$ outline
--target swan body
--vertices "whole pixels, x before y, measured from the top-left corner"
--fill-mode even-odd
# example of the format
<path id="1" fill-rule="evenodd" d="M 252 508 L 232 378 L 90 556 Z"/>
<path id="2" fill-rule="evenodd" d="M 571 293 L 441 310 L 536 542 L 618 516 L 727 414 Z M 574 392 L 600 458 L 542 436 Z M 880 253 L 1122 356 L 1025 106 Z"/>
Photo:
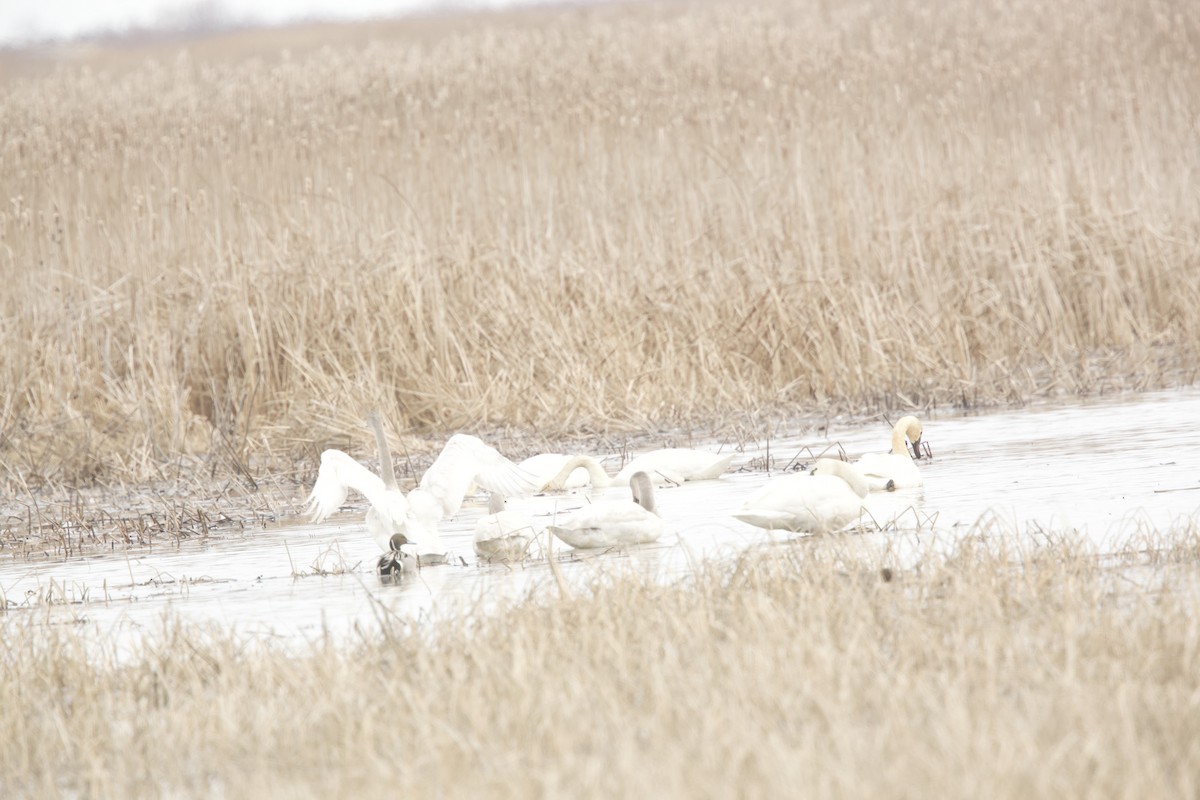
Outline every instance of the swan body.
<path id="1" fill-rule="evenodd" d="M 326 450 L 322 454 L 318 476 L 307 502 L 313 523 L 323 521 L 343 504 L 351 488 L 364 495 L 371 504 L 366 520 L 368 531 L 381 549 L 390 554 L 401 546 L 409 546 L 422 554 L 445 553 L 438 530 L 439 520 L 458 513 L 470 484 L 475 483 L 491 491 L 506 494 L 523 494 L 537 489 L 537 479 L 476 437 L 465 434 L 453 435 L 418 484 L 406 497 L 396 485 L 389 449 L 378 416 L 372 413 L 370 421 L 375 430 L 380 452 L 382 477 L 376 475 L 342 451 Z"/>
<path id="2" fill-rule="evenodd" d="M 553 481 L 563 468 L 575 456 L 553 453 L 544 453 L 529 457 L 518 464 L 521 468 L 537 476 L 542 487 Z M 562 482 L 561 488 L 566 489 L 579 488 L 588 485 L 591 479 L 587 468 L 581 465 L 577 465 L 574 470 L 567 474 Z"/>
<path id="3" fill-rule="evenodd" d="M 613 480 L 616 485 L 623 485 L 630 482 L 632 476 L 638 472 L 646 472 L 654 483 L 680 483 L 693 480 L 706 480 L 718 478 L 732 463 L 735 454 L 721 455 L 697 450 L 678 448 L 656 450 L 636 457 L 632 461 L 619 471 Z"/>
<path id="4" fill-rule="evenodd" d="M 632 476 L 639 472 L 644 472 L 654 484 L 679 484 L 687 481 L 715 479 L 727 469 L 732 462 L 734 454 L 722 455 L 704 451 L 680 448 L 668 448 L 651 451 L 636 457 L 614 476 L 609 477 L 597 461 L 589 456 L 578 456 L 566 461 L 556 476 L 544 485 L 548 489 L 563 489 L 566 478 L 573 477 L 577 469 L 582 468 L 586 470 L 594 487 L 599 488 L 630 484 Z"/>
<path id="5" fill-rule="evenodd" d="M 863 499 L 869 492 L 868 481 L 853 465 L 834 459 L 819 459 L 808 473 L 791 474 L 773 480 L 760 492 L 746 502 L 734 517 L 749 524 L 762 528 L 814 533 L 822 533 L 838 530 L 860 515 Z"/>
<path id="6" fill-rule="evenodd" d="M 914 416 L 909 415 L 898 420 L 892 429 L 891 449 L 889 453 L 867 453 L 854 464 L 866 478 L 872 491 L 887 490 L 890 480 L 894 489 L 914 488 L 923 485 L 923 480 L 919 469 L 909 454 L 905 439 L 913 442 L 914 450 L 919 453 L 922 433 L 921 422 Z"/>
<path id="7" fill-rule="evenodd" d="M 657 540 L 665 530 L 665 524 L 656 511 L 651 480 L 645 472 L 638 472 L 630 477 L 632 500 L 603 501 L 584 506 L 549 528 L 554 535 L 572 547 L 584 549 L 648 543 Z"/>
<path id="8" fill-rule="evenodd" d="M 534 529 L 528 520 L 522 515 L 512 511 L 505 510 L 505 500 L 503 496 L 494 492 L 489 499 L 489 513 L 481 518 L 477 523 L 474 534 L 474 549 L 477 555 L 484 559 L 502 561 L 522 559 L 526 555 L 534 537 Z"/>

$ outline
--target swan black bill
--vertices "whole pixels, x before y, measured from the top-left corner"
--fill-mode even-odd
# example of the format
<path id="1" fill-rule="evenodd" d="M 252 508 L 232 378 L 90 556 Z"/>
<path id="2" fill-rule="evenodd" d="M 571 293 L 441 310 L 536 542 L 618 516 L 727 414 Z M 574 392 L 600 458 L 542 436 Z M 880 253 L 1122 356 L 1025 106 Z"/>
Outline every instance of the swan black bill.
<path id="1" fill-rule="evenodd" d="M 922 440 L 919 436 L 916 441 L 912 442 L 911 446 L 912 450 L 912 457 L 914 460 L 918 460 L 922 458 Z"/>

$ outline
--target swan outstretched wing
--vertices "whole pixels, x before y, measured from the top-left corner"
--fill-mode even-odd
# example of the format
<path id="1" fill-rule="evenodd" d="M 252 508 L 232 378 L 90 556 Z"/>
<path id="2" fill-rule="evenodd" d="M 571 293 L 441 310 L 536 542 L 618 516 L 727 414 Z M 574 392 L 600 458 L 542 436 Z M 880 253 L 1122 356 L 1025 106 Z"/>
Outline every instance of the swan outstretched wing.
<path id="1" fill-rule="evenodd" d="M 321 522 L 337 510 L 346 500 L 350 488 L 364 495 L 373 506 L 385 508 L 389 505 L 383 480 L 344 452 L 330 449 L 323 452 L 317 478 L 306 504 L 306 509 L 314 522 Z"/>
<path id="2" fill-rule="evenodd" d="M 453 516 L 460 509 L 468 487 L 474 483 L 487 490 L 507 496 L 517 496 L 529 494 L 541 488 L 537 476 L 523 469 L 475 436 L 455 433 L 449 440 L 433 464 L 422 477 L 420 488 L 432 495 L 439 501 L 446 516 Z"/>

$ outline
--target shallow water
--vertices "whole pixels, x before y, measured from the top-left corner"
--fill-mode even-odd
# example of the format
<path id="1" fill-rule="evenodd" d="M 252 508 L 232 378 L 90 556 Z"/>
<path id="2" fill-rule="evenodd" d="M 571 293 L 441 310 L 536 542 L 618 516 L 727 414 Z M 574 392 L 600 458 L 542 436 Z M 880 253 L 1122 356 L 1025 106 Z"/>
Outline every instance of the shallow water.
<path id="1" fill-rule="evenodd" d="M 479 497 L 443 527 L 444 540 L 460 564 L 427 568 L 395 585 L 383 585 L 373 571 L 378 552 L 364 534 L 362 511 L 348 512 L 321 526 L 297 524 L 174 547 L 51 562 L 8 563 L 0 567 L 0 589 L 11 605 L 3 623 L 71 624 L 96 632 L 111 632 L 126 646 L 160 629 L 164 615 L 298 644 L 328 636 L 341 638 L 378 629 L 379 618 L 435 618 L 466 606 L 485 607 L 555 580 L 544 560 L 511 566 L 476 564 L 471 542 L 474 523 L 487 509 Z M 924 488 L 869 496 L 866 541 L 877 540 L 900 553 L 931 532 L 950 542 L 969 531 L 1038 533 L 1055 530 L 1078 530 L 1103 546 L 1138 529 L 1163 529 L 1200 518 L 1200 389 L 1191 389 L 1068 404 L 1048 404 L 999 413 L 926 415 L 923 421 L 934 459 L 922 465 Z M 767 454 L 763 446 L 743 451 L 723 479 L 661 489 L 656 497 L 672 531 L 657 543 L 620 552 L 575 551 L 555 541 L 556 564 L 567 583 L 587 582 L 599 575 L 634 569 L 660 578 L 683 574 L 702 559 L 732 555 L 754 544 L 793 539 L 791 534 L 764 532 L 729 516 L 772 476 L 745 466 Z M 832 420 L 825 430 L 774 438 L 768 449 L 775 464 L 840 447 L 851 456 L 888 448 L 889 428 L 883 421 L 866 423 Z M 548 523 L 554 511 L 567 511 L 589 500 L 583 494 L 515 499 L 509 508 L 529 513 L 538 528 Z M 628 489 L 612 488 L 604 496 L 627 496 Z"/>

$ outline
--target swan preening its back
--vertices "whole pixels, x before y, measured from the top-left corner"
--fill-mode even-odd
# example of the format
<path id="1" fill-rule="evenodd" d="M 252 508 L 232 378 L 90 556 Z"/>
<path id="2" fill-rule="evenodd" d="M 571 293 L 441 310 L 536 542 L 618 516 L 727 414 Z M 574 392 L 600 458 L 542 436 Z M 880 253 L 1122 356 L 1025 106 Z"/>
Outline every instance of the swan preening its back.
<path id="1" fill-rule="evenodd" d="M 649 543 L 658 539 L 666 526 L 656 510 L 653 486 L 647 473 L 640 471 L 629 477 L 632 499 L 602 501 L 583 506 L 549 528 L 553 534 L 572 547 L 583 549 Z"/>
<path id="2" fill-rule="evenodd" d="M 906 439 L 912 442 L 914 451 L 919 455 L 923 430 L 920 422 L 915 416 L 907 415 L 898 420 L 893 427 L 890 453 L 867 453 L 854 464 L 866 478 L 871 489 L 877 491 L 920 487 L 923 482 L 921 474 L 907 448 Z"/>
<path id="3" fill-rule="evenodd" d="M 540 488 L 535 477 L 474 436 L 463 434 L 453 435 L 415 488 L 405 496 L 396 485 L 389 449 L 380 419 L 374 412 L 369 419 L 379 446 L 382 477 L 376 475 L 342 451 L 326 450 L 322 454 L 317 480 L 307 501 L 307 507 L 313 522 L 321 522 L 345 503 L 350 488 L 359 491 L 371 504 L 366 519 L 368 531 L 382 551 L 390 553 L 406 545 L 423 554 L 444 552 L 438 529 L 439 520 L 458 513 L 471 483 L 501 494 L 526 494 Z"/>
<path id="4" fill-rule="evenodd" d="M 746 502 L 734 517 L 757 527 L 801 532 L 820 533 L 838 530 L 861 514 L 862 501 L 868 494 L 868 482 L 854 466 L 836 459 L 822 458 L 817 461 L 808 473 L 791 474 L 773 480 L 756 495 Z"/>
<path id="5" fill-rule="evenodd" d="M 632 476 L 639 472 L 645 473 L 651 482 L 661 484 L 679 484 L 687 481 L 715 479 L 727 469 L 734 458 L 733 454 L 723 455 L 697 450 L 678 448 L 669 448 L 652 451 L 636 457 L 614 476 L 609 477 L 597 460 L 589 456 L 575 456 L 564 461 L 557 474 L 544 485 L 546 489 L 572 488 L 567 480 L 576 481 L 579 468 L 586 470 L 593 487 L 600 488 L 630 484 Z"/>

